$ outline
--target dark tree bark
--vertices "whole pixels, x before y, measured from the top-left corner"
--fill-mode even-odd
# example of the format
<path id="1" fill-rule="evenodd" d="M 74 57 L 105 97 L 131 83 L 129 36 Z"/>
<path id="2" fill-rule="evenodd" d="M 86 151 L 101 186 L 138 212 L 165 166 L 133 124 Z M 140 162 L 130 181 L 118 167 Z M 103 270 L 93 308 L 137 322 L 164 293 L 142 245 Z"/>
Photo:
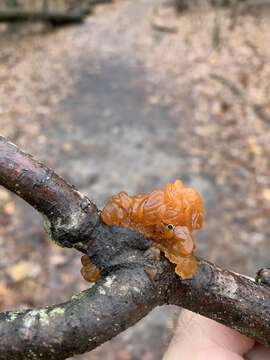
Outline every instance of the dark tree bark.
<path id="1" fill-rule="evenodd" d="M 52 170 L 36 161 L 29 155 L 20 150 L 13 144 L 0 137 L 0 184 L 12 191 L 22 198 L 42 214 L 45 218 L 45 222 L 47 225 L 47 230 L 53 240 L 63 247 L 74 247 L 85 252 L 90 234 L 99 218 L 97 208 L 88 198 L 77 191 L 76 188 L 66 183 L 62 178 L 55 174 Z"/>
<path id="2" fill-rule="evenodd" d="M 4 139 L 0 137 L 0 184 L 17 194 L 38 210 L 47 220 L 47 229 L 55 242 L 62 246 L 73 247 L 89 255 L 90 259 L 102 270 L 102 278 L 90 289 L 75 296 L 65 303 L 40 309 L 8 312 L 0 314 L 0 359 L 64 359 L 73 355 L 88 351 L 108 340 L 133 324 L 144 316 L 156 306 L 166 304 L 179 305 L 218 321 L 253 338 L 266 346 L 270 346 L 270 288 L 258 284 L 252 279 L 221 269 L 205 260 L 199 260 L 198 270 L 193 279 L 183 281 L 174 273 L 174 267 L 153 247 L 151 242 L 139 234 L 126 228 L 106 226 L 100 222 L 97 208 L 93 203 L 52 171 L 32 158 Z"/>

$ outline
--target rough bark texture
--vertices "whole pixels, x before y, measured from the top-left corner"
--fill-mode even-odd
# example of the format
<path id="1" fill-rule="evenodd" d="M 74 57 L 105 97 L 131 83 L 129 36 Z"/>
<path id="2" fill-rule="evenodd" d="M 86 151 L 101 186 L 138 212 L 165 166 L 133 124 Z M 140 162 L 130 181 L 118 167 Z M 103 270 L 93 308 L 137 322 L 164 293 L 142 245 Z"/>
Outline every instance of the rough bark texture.
<path id="1" fill-rule="evenodd" d="M 45 218 L 46 227 L 53 240 L 57 242 L 60 246 L 69 247 L 73 247 L 85 251 L 89 240 L 89 236 L 98 220 L 98 212 L 96 206 L 85 196 L 81 194 L 72 186 L 67 183 L 50 169 L 36 161 L 29 155 L 20 150 L 13 144 L 0 137 L 0 184 L 12 191 L 22 198 L 40 212 Z"/>
<path id="2" fill-rule="evenodd" d="M 10 312 L 0 315 L 0 360 L 15 359 L 65 359 L 75 354 L 83 353 L 92 349 L 108 340 L 139 320 L 156 306 L 163 303 L 164 291 L 160 291 L 159 297 L 156 287 L 151 282 L 142 268 L 135 268 L 124 270 L 119 270 L 101 280 L 92 288 L 74 297 L 66 303 L 42 309 L 14 313 Z"/>
<path id="3" fill-rule="evenodd" d="M 173 281 L 169 297 L 169 303 L 181 306 L 222 323 L 270 347 L 270 288 L 266 286 L 261 286 L 257 284 L 253 280 L 235 273 L 221 269 L 214 265 L 202 260 L 200 263 L 199 270 L 195 277 L 190 281 Z"/>
<path id="4" fill-rule="evenodd" d="M 93 203 L 52 171 L 32 158 L 4 139 L 0 137 L 0 184 L 14 192 L 33 206 L 47 218 L 47 227 L 53 239 L 61 246 L 73 247 L 89 255 L 91 259 L 102 271 L 103 277 L 90 289 L 73 297 L 69 302 L 41 309 L 4 313 L 0 314 L 0 359 L 64 359 L 73 355 L 86 352 L 108 340 L 143 317 L 157 305 L 168 304 L 179 305 L 225 324 L 255 339 L 265 345 L 270 347 L 270 288 L 238 274 L 223 270 L 203 260 L 199 260 L 198 271 L 193 279 L 182 281 L 174 272 L 174 267 L 153 247 L 151 242 L 138 233 L 125 228 L 106 226 L 100 222 L 97 208 Z"/>

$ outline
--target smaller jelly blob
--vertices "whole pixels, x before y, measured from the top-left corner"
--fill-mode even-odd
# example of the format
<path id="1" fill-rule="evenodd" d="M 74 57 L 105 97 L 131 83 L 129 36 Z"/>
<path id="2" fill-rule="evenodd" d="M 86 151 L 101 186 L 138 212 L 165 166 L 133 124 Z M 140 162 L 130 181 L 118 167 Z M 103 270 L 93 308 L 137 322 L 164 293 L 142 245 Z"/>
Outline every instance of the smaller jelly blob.
<path id="1" fill-rule="evenodd" d="M 84 279 L 89 282 L 96 282 L 100 276 L 100 270 L 92 263 L 91 263 L 90 259 L 87 255 L 83 255 L 81 258 L 82 267 L 81 270 L 81 274 Z"/>

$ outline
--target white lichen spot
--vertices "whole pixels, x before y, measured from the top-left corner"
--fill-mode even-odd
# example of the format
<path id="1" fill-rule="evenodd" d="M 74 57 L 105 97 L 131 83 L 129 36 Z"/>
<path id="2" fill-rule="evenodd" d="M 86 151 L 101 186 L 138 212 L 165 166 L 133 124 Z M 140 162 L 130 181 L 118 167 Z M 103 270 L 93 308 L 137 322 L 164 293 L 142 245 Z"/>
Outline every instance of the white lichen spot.
<path id="1" fill-rule="evenodd" d="M 18 318 L 18 316 L 22 314 L 22 311 L 13 311 L 13 312 L 9 314 L 9 316 L 6 320 L 7 322 L 14 321 Z"/>
<path id="2" fill-rule="evenodd" d="M 104 285 L 106 287 L 110 288 L 114 281 L 115 281 L 116 277 L 117 276 L 113 275 L 109 277 L 108 277 L 105 282 Z"/>
<path id="3" fill-rule="evenodd" d="M 23 324 L 25 329 L 29 329 L 32 328 L 32 327 L 36 321 L 39 321 L 41 325 L 42 326 L 48 326 L 49 324 L 49 318 L 47 310 L 42 309 L 40 310 L 33 310 L 26 314 L 25 319 L 24 317 Z"/>
<path id="4" fill-rule="evenodd" d="M 41 323 L 41 325 L 49 325 L 50 319 L 49 321 L 49 316 L 47 310 L 39 310 L 39 319 Z"/>
<path id="5" fill-rule="evenodd" d="M 74 211 L 74 212 L 70 214 L 69 221 L 63 225 L 62 222 L 63 222 L 63 218 L 60 217 L 55 220 L 55 226 L 60 228 L 64 226 L 65 230 L 67 231 L 73 229 L 73 228 L 77 228 L 81 221 L 81 217 L 82 213 L 79 211 Z"/>
<path id="6" fill-rule="evenodd" d="M 49 316 L 53 317 L 58 316 L 60 316 L 64 315 L 65 311 L 65 309 L 61 307 L 57 307 L 55 308 L 49 312 Z"/>
<path id="7" fill-rule="evenodd" d="M 78 300 L 82 299 L 85 295 L 85 293 L 83 292 L 76 294 L 71 297 L 71 300 Z"/>
<path id="8" fill-rule="evenodd" d="M 8 319 L 7 317 L 7 321 L 13 321 L 17 319 L 18 315 L 16 313 L 12 313 Z"/>
<path id="9" fill-rule="evenodd" d="M 234 277 L 232 276 L 231 275 L 229 279 L 227 274 L 223 280 L 223 276 L 220 272 L 219 274 L 218 278 L 218 282 L 219 282 L 227 285 L 225 286 L 221 286 L 220 293 L 220 295 L 227 297 L 231 299 L 237 299 L 238 285 Z"/>
<path id="10" fill-rule="evenodd" d="M 140 293 L 140 289 L 136 287 L 133 287 L 133 289 L 135 292 Z"/>
<path id="11" fill-rule="evenodd" d="M 99 288 L 98 291 L 101 295 L 106 295 L 106 290 L 105 292 L 104 288 Z"/>
<path id="12" fill-rule="evenodd" d="M 26 316 L 24 318 L 23 322 L 23 326 L 25 329 L 29 329 L 33 326 L 37 319 L 37 314 L 38 316 L 39 312 L 38 310 L 33 310 L 26 314 Z"/>
<path id="13" fill-rule="evenodd" d="M 123 285 L 118 289 L 122 292 L 120 293 L 127 293 L 130 289 L 131 288 L 127 285 Z"/>

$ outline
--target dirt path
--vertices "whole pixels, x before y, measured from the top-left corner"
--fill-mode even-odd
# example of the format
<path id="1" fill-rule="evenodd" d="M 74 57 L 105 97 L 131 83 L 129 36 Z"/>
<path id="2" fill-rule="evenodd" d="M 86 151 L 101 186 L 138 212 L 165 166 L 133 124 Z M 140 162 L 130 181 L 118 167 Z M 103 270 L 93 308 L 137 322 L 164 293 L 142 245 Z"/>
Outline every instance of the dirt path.
<path id="1" fill-rule="evenodd" d="M 146 21 L 141 15 L 152 10 L 151 4 L 147 1 L 140 4 L 122 4 L 122 9 L 112 13 L 106 14 L 89 21 L 80 31 L 85 40 L 78 63 L 79 78 L 72 95 L 66 98 L 59 109 L 58 119 L 60 124 L 58 131 L 51 127 L 48 137 L 58 143 L 69 143 L 72 149 L 63 163 L 60 155 L 58 162 L 62 172 L 82 189 L 93 196 L 99 205 L 103 204 L 110 194 L 125 189 L 131 193 L 150 190 L 160 186 L 169 181 L 179 177 L 189 182 L 187 169 L 190 162 L 189 154 L 178 146 L 180 139 L 177 135 L 177 129 L 179 125 L 179 113 L 172 114 L 169 107 L 155 101 L 153 92 L 147 79 L 146 69 L 141 62 L 136 50 L 138 45 L 137 37 Z M 95 30 L 95 39 L 91 39 L 84 34 L 91 34 Z M 187 102 L 183 103 L 183 107 L 188 107 L 188 97 Z M 111 30 L 108 29 L 108 23 L 113 25 Z M 127 30 L 126 19 L 130 19 Z M 198 181 L 198 186 L 205 186 Z"/>

